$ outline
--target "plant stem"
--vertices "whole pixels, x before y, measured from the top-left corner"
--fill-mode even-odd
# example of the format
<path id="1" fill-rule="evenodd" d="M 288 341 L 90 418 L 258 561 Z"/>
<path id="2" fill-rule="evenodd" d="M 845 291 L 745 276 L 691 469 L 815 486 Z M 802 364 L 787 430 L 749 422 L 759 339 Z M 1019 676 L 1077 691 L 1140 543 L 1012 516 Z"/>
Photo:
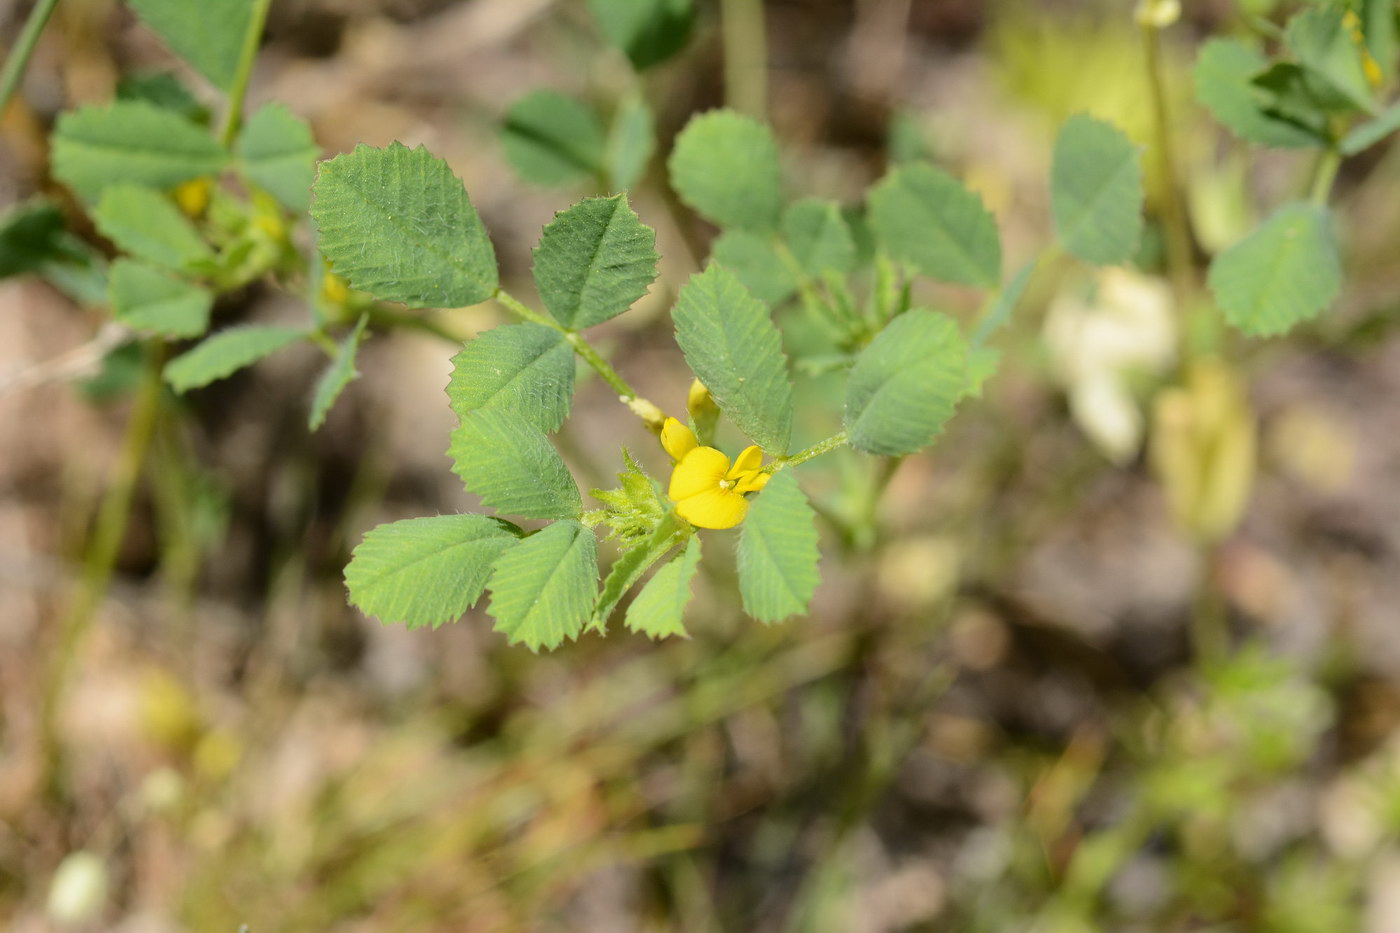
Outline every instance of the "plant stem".
<path id="1" fill-rule="evenodd" d="M 229 89 L 227 109 L 218 139 L 226 146 L 231 146 L 241 126 L 244 99 L 272 0 L 252 0 L 253 4 L 248 26 L 234 79 Z"/>
<path id="2" fill-rule="evenodd" d="M 132 503 L 157 424 L 163 392 L 161 374 L 165 353 L 164 345 L 158 341 L 148 348 L 146 370 L 135 400 L 111 481 L 103 496 L 83 563 L 80 587 L 60 624 L 41 687 L 39 727 L 45 791 L 53 795 L 59 793 L 62 769 L 61 744 L 58 737 L 57 712 L 72 661 L 107 590 L 126 533 Z"/>
<path id="3" fill-rule="evenodd" d="M 581 334 L 566 329 L 553 320 L 521 302 L 499 287 L 495 295 L 496 300 L 517 315 L 527 321 L 549 327 L 563 334 L 577 355 L 590 365 L 618 395 L 621 402 L 626 405 L 654 431 L 659 432 L 665 418 L 664 412 L 653 403 L 639 395 L 636 391 Z"/>
<path id="4" fill-rule="evenodd" d="M 0 73 L 0 118 L 4 115 L 26 69 L 41 34 L 57 5 L 58 0 L 39 0 L 32 9 Z"/>
<path id="5" fill-rule="evenodd" d="M 849 439 L 847 434 L 843 431 L 788 457 L 779 458 L 769 465 L 768 471 L 774 473 L 785 468 L 799 465 L 817 457 L 837 449 L 847 444 Z"/>
<path id="6" fill-rule="evenodd" d="M 1326 207 L 1332 188 L 1338 173 L 1342 159 L 1341 152 L 1333 145 L 1322 152 L 1316 165 L 1310 189 L 1310 201 L 1318 207 Z"/>
<path id="7" fill-rule="evenodd" d="M 721 22 L 724 59 L 725 100 L 728 107 L 761 120 L 767 119 L 767 77 L 766 25 L 762 0 L 721 0 Z"/>
<path id="8" fill-rule="evenodd" d="M 1158 155 L 1157 165 L 1159 194 L 1162 199 L 1163 221 L 1165 226 L 1168 268 L 1179 314 L 1185 313 L 1194 289 L 1194 274 L 1190 230 L 1180 197 L 1180 185 L 1174 150 L 1160 39 L 1160 27 L 1150 22 L 1143 22 L 1141 26 L 1153 118 L 1154 140 Z"/>

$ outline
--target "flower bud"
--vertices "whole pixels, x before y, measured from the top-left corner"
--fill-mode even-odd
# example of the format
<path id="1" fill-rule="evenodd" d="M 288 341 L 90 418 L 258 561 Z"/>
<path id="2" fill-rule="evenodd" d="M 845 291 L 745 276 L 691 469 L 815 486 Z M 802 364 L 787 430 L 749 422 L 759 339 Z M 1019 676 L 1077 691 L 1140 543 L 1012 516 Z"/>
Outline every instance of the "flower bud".
<path id="1" fill-rule="evenodd" d="M 688 393 L 687 408 L 700 444 L 704 446 L 713 446 L 715 431 L 720 412 L 707 387 L 698 379 L 693 379 Z"/>

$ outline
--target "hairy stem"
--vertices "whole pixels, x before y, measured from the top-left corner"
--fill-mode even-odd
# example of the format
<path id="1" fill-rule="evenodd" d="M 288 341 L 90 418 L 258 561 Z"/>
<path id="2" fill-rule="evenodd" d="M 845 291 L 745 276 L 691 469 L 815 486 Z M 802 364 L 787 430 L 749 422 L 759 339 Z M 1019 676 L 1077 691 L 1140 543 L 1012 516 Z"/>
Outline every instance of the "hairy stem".
<path id="1" fill-rule="evenodd" d="M 59 793 L 62 770 L 61 747 L 58 736 L 57 713 L 70 667 L 97 610 L 107 591 L 128 525 L 132 503 L 155 431 L 163 392 L 161 374 L 166 348 L 159 342 L 149 347 L 146 368 L 125 433 L 112 478 L 102 498 L 85 556 L 78 590 L 59 625 L 42 683 L 39 710 L 39 726 L 45 790 L 52 795 Z"/>
<path id="2" fill-rule="evenodd" d="M 786 468 L 796 466 L 846 445 L 849 440 L 848 435 L 843 431 L 813 445 L 791 456 L 779 458 L 769 465 L 768 472 L 775 472 Z"/>
<path id="3" fill-rule="evenodd" d="M 221 142 L 226 146 L 231 146 L 241 126 L 244 99 L 272 0 L 253 0 L 252 11 L 234 79 L 229 91 L 227 108 L 219 136 Z"/>
<path id="4" fill-rule="evenodd" d="M 767 75 L 766 26 L 762 0 L 721 0 L 721 23 L 724 60 L 725 100 L 728 106 L 740 112 L 761 120 L 766 119 L 767 105 Z"/>
<path id="5" fill-rule="evenodd" d="M 4 115 L 26 69 L 41 34 L 57 5 L 58 0 L 39 0 L 32 9 L 0 73 L 0 118 Z"/>

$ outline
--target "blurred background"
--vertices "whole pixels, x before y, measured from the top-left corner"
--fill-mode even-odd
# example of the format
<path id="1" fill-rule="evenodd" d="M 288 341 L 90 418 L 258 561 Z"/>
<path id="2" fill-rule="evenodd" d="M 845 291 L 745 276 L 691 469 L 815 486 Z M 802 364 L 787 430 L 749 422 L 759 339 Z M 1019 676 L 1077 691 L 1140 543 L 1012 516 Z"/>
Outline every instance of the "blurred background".
<path id="1" fill-rule="evenodd" d="M 804 485 L 826 511 L 874 517 L 864 541 L 825 533 L 823 580 L 810 617 L 767 628 L 742 618 L 726 547 L 710 547 L 684 639 L 655 643 L 620 631 L 538 656 L 506 646 L 479 611 L 437 631 L 385 627 L 347 607 L 341 572 L 361 534 L 381 521 L 473 509 L 444 454 L 454 419 L 444 395 L 456 341 L 406 329 L 377 337 L 360 352 L 360 377 L 314 435 L 303 421 L 321 362 L 304 346 L 174 402 L 160 422 L 111 584 L 80 638 L 58 625 L 75 590 L 99 495 L 113 474 L 139 361 L 100 332 L 100 319 L 34 279 L 0 282 L 0 374 L 27 373 L 0 393 L 0 926 L 10 930 L 230 931 L 691 930 L 1400 931 L 1400 334 L 1400 201 L 1395 150 L 1381 145 L 1346 163 L 1334 197 L 1349 277 L 1342 301 L 1287 339 L 1231 346 L 1258 423 L 1258 470 L 1238 530 L 1209 548 L 1180 531 L 1143 450 L 1152 394 L 1174 366 L 1177 328 L 1153 222 L 1138 265 L 1100 273 L 1061 259 L 1042 264 L 1000 345 L 1003 367 L 930 453 L 901 464 L 880 500 L 849 492 L 869 461 L 836 455 L 804 469 Z M 966 180 L 996 214 L 1013 270 L 1051 240 L 1047 180 L 1055 128 L 1079 110 L 1109 118 L 1146 146 L 1151 132 L 1142 41 L 1129 4 L 1088 0 L 768 0 L 765 43 L 723 28 L 720 4 L 704 3 L 684 51 L 640 76 L 601 38 L 582 0 L 277 0 L 251 86 L 252 101 L 278 100 L 311 122 L 326 155 L 397 140 L 443 155 L 466 184 L 495 242 L 508 288 L 529 295 L 529 253 L 543 225 L 589 186 L 532 187 L 511 169 L 498 136 L 503 113 L 529 90 L 556 89 L 608 111 L 641 92 L 656 111 L 662 155 L 689 115 L 727 102 L 766 108 L 782 145 L 787 189 L 856 205 L 891 160 L 925 154 Z M 1202 257 L 1234 242 L 1309 177 L 1307 156 L 1245 149 L 1195 103 L 1189 69 L 1204 38 L 1255 32 L 1275 3 L 1204 0 L 1164 34 L 1166 84 L 1195 238 Z M 60 109 L 110 99 L 121 75 L 182 66 L 115 0 L 63 0 L 0 131 L 0 205 L 46 190 L 46 134 Z M 658 233 L 662 278 L 637 308 L 599 331 L 616 367 L 668 410 L 682 409 L 689 378 L 666 318 L 678 286 L 704 262 L 712 232 L 667 193 L 661 157 L 632 192 L 633 207 Z M 597 379 L 582 381 L 567 450 L 584 487 L 609 484 L 620 443 L 657 455 Z M 256 284 L 220 302 L 216 323 L 299 321 L 298 299 Z M 486 304 L 436 319 L 460 341 L 507 318 Z M 1230 632 L 1230 648 L 1205 658 L 1188 633 L 1204 617 Z M 919 297 L 969 322 L 979 296 L 948 288 Z M 803 398 L 836 417 L 839 391 L 811 378 Z M 7 49 L 30 4 L 0 0 Z"/>

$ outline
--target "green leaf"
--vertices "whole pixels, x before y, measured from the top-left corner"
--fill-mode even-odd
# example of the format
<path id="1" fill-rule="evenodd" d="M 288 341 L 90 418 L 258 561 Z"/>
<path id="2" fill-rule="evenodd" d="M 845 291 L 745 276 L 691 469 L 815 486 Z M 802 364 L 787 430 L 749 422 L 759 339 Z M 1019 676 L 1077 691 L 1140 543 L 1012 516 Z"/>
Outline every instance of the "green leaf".
<path id="1" fill-rule="evenodd" d="M 692 535 L 693 531 L 689 525 L 675 517 L 674 512 L 667 512 L 649 537 L 626 550 L 613 565 L 603 584 L 592 614 L 592 626 L 601 632 L 621 600 L 655 562 L 661 559 Z"/>
<path id="2" fill-rule="evenodd" d="M 669 161 L 670 182 L 682 201 L 719 226 L 767 232 L 776 228 L 781 207 L 781 180 L 777 145 L 769 126 L 730 110 L 714 110 L 692 118 L 676 139 Z"/>
<path id="3" fill-rule="evenodd" d="M 1135 254 L 1142 234 L 1144 193 L 1139 149 L 1115 126 L 1081 113 L 1066 120 L 1056 140 L 1052 166 L 1051 199 L 1056 231 L 1067 250 L 1087 263 L 1114 264 L 1125 262 Z"/>
<path id="4" fill-rule="evenodd" d="M 37 271 L 47 262 L 63 258 L 62 235 L 65 230 L 65 220 L 61 209 L 50 201 L 39 199 L 18 206 L 0 221 L 0 279 Z"/>
<path id="5" fill-rule="evenodd" d="M 309 209 L 311 202 L 311 188 L 315 174 L 315 162 L 320 151 L 315 142 L 309 125 L 281 104 L 274 103 L 262 107 L 249 118 L 236 141 L 235 150 L 249 179 L 270 194 L 291 211 L 301 213 Z"/>
<path id="6" fill-rule="evenodd" d="M 501 131 L 502 142 L 508 163 L 528 182 L 544 186 L 572 185 L 603 174 L 606 143 L 604 128 L 595 112 L 580 101 L 550 90 L 535 90 L 519 99 L 507 112 Z"/>
<path id="7" fill-rule="evenodd" d="M 590 531 L 576 521 L 559 521 L 547 526 L 503 553 L 497 560 L 488 586 L 491 598 L 489 611 L 496 621 L 495 630 L 504 633 L 511 644 L 523 643 L 533 651 L 555 648 L 566 639 L 577 639 L 591 615 L 597 590 L 597 567 L 596 540 Z"/>
<path id="8" fill-rule="evenodd" d="M 583 509 L 579 491 L 563 460 L 540 429 L 517 414 L 496 408 L 484 408 L 468 413 L 453 434 L 449 454 L 454 460 L 453 470 L 463 481 L 468 490 L 480 496 L 485 505 L 502 512 L 537 519 L 577 518 Z"/>
<path id="9" fill-rule="evenodd" d="M 200 125 L 207 125 L 210 115 L 208 108 L 201 104 L 173 72 L 148 72 L 121 76 L 116 87 L 116 99 L 126 101 L 137 100 L 147 102 L 163 110 L 174 112 Z"/>
<path id="10" fill-rule="evenodd" d="M 1400 101 L 1384 110 L 1373 119 L 1349 131 L 1340 142 L 1339 147 L 1342 154 L 1348 156 L 1354 155 L 1366 149 L 1400 129 Z"/>
<path id="11" fill-rule="evenodd" d="M 103 193 L 93 215 L 98 230 L 124 251 L 151 263 L 173 271 L 189 270 L 214 259 L 214 254 L 193 225 L 167 197 L 152 189 L 129 184 L 108 187 Z"/>
<path id="12" fill-rule="evenodd" d="M 565 327 L 575 331 L 599 324 L 626 311 L 638 299 L 645 294 L 656 277 L 655 231 L 641 223 L 629 206 L 625 194 L 606 198 L 585 199 L 560 213 L 544 230 L 539 244 L 533 252 L 535 281 L 547 310 Z"/>
<path id="13" fill-rule="evenodd" d="M 854 268 L 856 259 L 856 245 L 839 206 L 833 202 L 812 198 L 796 201 L 785 210 L 782 220 L 782 234 L 799 265 L 810 278 L 817 278 L 828 271 L 846 274 Z"/>
<path id="14" fill-rule="evenodd" d="M 401 302 L 412 307 L 460 307 L 479 303 L 493 296 L 499 283 L 494 249 L 462 183 L 445 163 L 422 147 L 411 150 L 395 142 L 383 150 L 360 145 L 354 151 L 322 163 L 313 188 L 315 197 L 311 212 L 318 228 L 319 248 L 334 270 L 353 286 L 383 300 Z"/>
<path id="15" fill-rule="evenodd" d="M 314 393 L 308 419 L 309 430 L 315 432 L 324 422 L 329 412 L 344 389 L 360 375 L 356 367 L 356 358 L 368 321 L 368 315 L 363 315 L 354 330 L 342 342 L 334 359 L 318 381 Z"/>
<path id="16" fill-rule="evenodd" d="M 165 190 L 195 177 L 218 174 L 228 160 L 225 151 L 205 130 L 181 116 L 140 101 L 120 101 L 105 107 L 85 107 L 59 115 L 52 138 L 52 160 L 54 175 L 86 201 L 95 201 L 106 186 L 128 182 Z"/>
<path id="17" fill-rule="evenodd" d="M 643 175 L 655 152 L 656 142 L 655 118 L 650 108 L 639 94 L 630 94 L 623 99 L 614 115 L 607 143 L 606 164 L 610 190 L 617 192 L 624 191 L 635 185 Z"/>
<path id="18" fill-rule="evenodd" d="M 1330 211 L 1305 203 L 1284 205 L 1251 234 L 1216 257 L 1209 270 L 1208 282 L 1226 319 L 1246 334 L 1260 336 L 1283 333 L 1299 322 L 1315 317 L 1337 296 L 1342 284 L 1341 264 L 1333 232 Z"/>
<path id="19" fill-rule="evenodd" d="M 602 33 L 610 43 L 624 52 L 637 69 L 645 69 L 669 58 L 686 45 L 695 20 L 695 12 L 692 0 L 589 0 L 589 8 Z"/>
<path id="20" fill-rule="evenodd" d="M 108 284 L 108 295 L 115 319 L 133 328 L 151 331 L 167 337 L 190 337 L 200 335 L 207 329 L 214 296 L 208 289 L 174 277 L 159 269 L 128 259 L 118 259 L 111 265 Z"/>
<path id="21" fill-rule="evenodd" d="M 521 540 L 509 524 L 483 515 L 461 514 L 418 518 L 380 525 L 368 533 L 353 553 L 344 575 L 351 604 L 385 623 L 405 623 L 410 629 L 430 625 L 434 628 L 460 618 L 479 599 L 498 557 Z"/>
<path id="22" fill-rule="evenodd" d="M 967 365 L 968 349 L 955 322 L 945 315 L 916 308 L 893 319 L 862 352 L 851 369 L 847 390 L 845 424 L 853 446 L 878 455 L 906 455 L 927 446 L 939 434 L 969 383 Z"/>
<path id="23" fill-rule="evenodd" d="M 748 614 L 765 623 L 774 623 L 790 616 L 804 614 L 820 580 L 818 572 L 819 553 L 815 514 L 791 472 L 783 471 L 773 475 L 765 488 L 755 499 L 743 524 L 738 546 L 738 573 L 743 606 Z"/>
<path id="24" fill-rule="evenodd" d="M 1022 297 L 1037 264 L 1037 260 L 1030 260 L 1023 265 L 1008 283 L 1003 286 L 992 308 L 979 322 L 971 338 L 971 344 L 976 347 L 980 347 L 997 331 L 1006 325 Z"/>
<path id="25" fill-rule="evenodd" d="M 923 273 L 938 280 L 990 288 L 1000 280 L 1001 248 L 996 223 L 979 198 L 946 172 L 924 163 L 909 163 L 893 169 L 869 194 L 870 221 L 876 235 L 891 256 L 913 263 Z"/>
<path id="26" fill-rule="evenodd" d="M 628 608 L 625 619 L 629 630 L 642 633 L 655 640 L 671 636 L 688 637 L 683 624 L 685 609 L 692 596 L 691 587 L 701 555 L 701 542 L 699 536 L 692 536 L 679 556 L 664 565 L 643 588 Z"/>
<path id="27" fill-rule="evenodd" d="M 715 262 L 732 272 L 755 297 L 771 306 L 779 304 L 791 297 L 797 288 L 796 280 L 773 246 L 770 236 L 740 229 L 730 229 L 721 234 L 711 245 L 711 255 Z"/>
<path id="28" fill-rule="evenodd" d="M 779 333 L 763 304 L 752 296 L 730 271 L 712 263 L 704 272 L 694 275 L 681 290 L 673 315 L 677 341 L 695 375 L 705 384 L 719 407 L 740 430 L 771 455 L 779 456 L 787 453 L 792 421 L 792 389 Z"/>
<path id="29" fill-rule="evenodd" d="M 305 337 L 305 331 L 287 327 L 246 325 L 227 328 L 210 336 L 194 347 L 167 363 L 163 371 L 164 380 L 179 394 L 227 377 L 240 370 Z"/>
<path id="30" fill-rule="evenodd" d="M 229 90 L 236 76 L 245 39 L 252 23 L 253 3 L 249 0 L 131 0 L 131 5 L 139 17 L 159 35 L 173 51 L 222 90 Z"/>
<path id="31" fill-rule="evenodd" d="M 1397 56 L 1400 56 L 1400 26 L 1397 22 L 1395 3 L 1391 0 L 1361 0 L 1364 37 L 1370 54 L 1380 72 L 1383 84 L 1395 77 Z"/>
<path id="32" fill-rule="evenodd" d="M 544 432 L 552 432 L 558 429 L 568 414 L 573 394 L 575 370 L 573 350 L 559 331 L 533 322 L 499 327 L 483 333 L 468 343 L 452 360 L 454 367 L 447 391 L 452 409 L 460 418 L 481 409 L 496 409 L 519 416 Z"/>
<path id="33" fill-rule="evenodd" d="M 1197 99 L 1225 126 L 1243 140 L 1272 147 L 1312 147 L 1326 144 L 1326 137 L 1313 127 L 1295 122 L 1269 110 L 1270 98 L 1262 89 L 1253 84 L 1253 79 L 1267 68 L 1269 63 L 1263 54 L 1238 40 L 1213 37 L 1201 47 L 1193 73 Z"/>
<path id="34" fill-rule="evenodd" d="M 1365 74 L 1361 49 L 1345 23 L 1346 11 L 1340 7 L 1308 8 L 1293 16 L 1288 22 L 1285 33 L 1286 42 L 1301 64 L 1333 90 L 1360 109 L 1372 113 L 1375 109 L 1374 97 Z"/>

